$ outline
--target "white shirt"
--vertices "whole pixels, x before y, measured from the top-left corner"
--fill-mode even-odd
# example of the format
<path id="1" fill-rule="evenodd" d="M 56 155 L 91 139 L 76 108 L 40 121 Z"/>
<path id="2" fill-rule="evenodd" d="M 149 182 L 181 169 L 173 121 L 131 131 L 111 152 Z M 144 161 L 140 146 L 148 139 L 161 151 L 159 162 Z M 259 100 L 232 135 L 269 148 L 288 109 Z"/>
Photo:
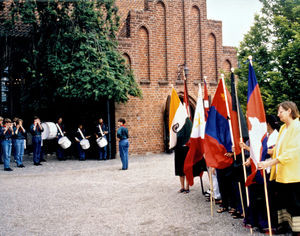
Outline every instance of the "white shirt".
<path id="1" fill-rule="evenodd" d="M 276 129 L 268 136 L 267 147 L 269 148 L 275 145 L 279 134 L 277 130 Z M 267 173 L 270 173 L 271 167 L 267 167 L 269 168 L 266 168 Z M 269 160 L 272 158 L 269 158 L 265 160 Z"/>

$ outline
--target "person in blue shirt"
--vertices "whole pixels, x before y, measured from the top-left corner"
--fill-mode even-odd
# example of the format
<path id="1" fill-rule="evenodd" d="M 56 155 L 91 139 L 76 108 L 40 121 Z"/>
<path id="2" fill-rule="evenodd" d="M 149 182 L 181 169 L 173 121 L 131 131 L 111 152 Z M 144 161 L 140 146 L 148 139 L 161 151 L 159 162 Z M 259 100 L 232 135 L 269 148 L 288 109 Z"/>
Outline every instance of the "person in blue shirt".
<path id="1" fill-rule="evenodd" d="M 43 165 L 39 162 L 41 162 L 41 143 L 42 141 L 41 134 L 44 130 L 41 124 L 40 119 L 36 116 L 35 115 L 33 123 L 30 127 L 30 132 L 32 135 L 33 153 L 33 161 L 35 166 Z"/>
<path id="2" fill-rule="evenodd" d="M 2 148 L 1 142 L 2 144 L 2 140 L 0 138 L 0 164 L 4 164 L 3 161 L 2 157 L 3 153 Z M 0 129 L 2 129 L 3 123 L 3 117 L 0 116 Z"/>
<path id="3" fill-rule="evenodd" d="M 81 148 L 80 142 L 83 138 L 87 139 L 91 138 L 89 137 L 91 136 L 86 136 L 86 132 L 85 129 L 84 129 L 82 124 L 79 124 L 78 127 L 78 129 L 75 135 L 75 140 L 77 143 L 77 147 L 78 151 L 79 161 L 85 161 L 85 150 Z M 80 128 L 81 133 L 79 131 Z M 82 133 L 82 135 L 80 134 Z M 81 136 L 83 135 L 83 137 Z"/>
<path id="4" fill-rule="evenodd" d="M 23 121 L 22 119 L 18 119 L 17 121 L 16 119 L 16 124 L 13 129 L 14 130 L 14 134 L 13 138 L 14 140 L 14 144 L 13 149 L 14 147 L 14 153 L 15 159 L 17 163 L 17 167 L 22 168 L 26 167 L 23 164 L 24 146 L 25 141 L 26 137 L 26 132 L 24 128 L 23 127 Z"/>
<path id="5" fill-rule="evenodd" d="M 57 150 L 57 157 L 59 161 L 64 161 L 67 159 L 64 156 L 64 150 L 61 146 L 57 144 L 58 145 Z M 64 124 L 62 123 L 63 121 L 62 117 L 59 117 L 57 123 L 61 130 L 64 135 L 66 133 L 64 129 Z M 57 141 L 61 138 L 63 137 L 58 129 L 57 132 L 58 130 L 57 135 Z"/>
<path id="6" fill-rule="evenodd" d="M 121 117 L 118 121 L 118 125 L 117 136 L 119 139 L 119 151 L 122 164 L 122 170 L 127 170 L 128 168 L 128 152 L 129 146 L 128 137 L 128 130 L 125 126 L 126 121 L 122 118 Z"/>
<path id="7" fill-rule="evenodd" d="M 13 125 L 10 119 L 6 118 L 4 121 L 4 125 L 1 129 L 2 148 L 4 157 L 4 171 L 12 171 L 12 169 L 10 167 L 10 161 L 12 145 L 12 137 L 14 134 Z"/>
<path id="8" fill-rule="evenodd" d="M 102 118 L 99 118 L 98 123 L 96 127 L 96 133 L 95 135 L 97 140 L 100 137 L 107 139 L 106 135 L 108 134 L 108 127 L 104 123 Z M 107 160 L 107 146 L 106 146 L 102 148 L 100 147 L 98 147 L 99 153 L 99 160 Z M 99 126 L 101 127 L 102 133 L 101 132 Z"/>

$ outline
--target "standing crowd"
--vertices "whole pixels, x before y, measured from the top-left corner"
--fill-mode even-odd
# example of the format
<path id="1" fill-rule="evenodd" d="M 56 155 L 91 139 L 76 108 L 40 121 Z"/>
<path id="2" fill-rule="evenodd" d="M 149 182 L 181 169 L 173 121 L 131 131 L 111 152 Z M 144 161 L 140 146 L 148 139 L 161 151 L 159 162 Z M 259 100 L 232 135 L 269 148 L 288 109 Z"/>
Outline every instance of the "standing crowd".
<path id="1" fill-rule="evenodd" d="M 213 189 L 206 191 L 207 201 L 211 200 L 211 193 L 215 202 L 221 206 L 216 212 L 220 214 L 227 212 L 235 219 L 243 219 L 244 226 L 248 228 L 255 228 L 264 233 L 270 233 L 267 214 L 267 207 L 264 186 L 263 171 L 266 171 L 268 202 L 270 213 L 272 233 L 300 235 L 300 130 L 299 111 L 296 104 L 290 101 L 285 101 L 278 105 L 278 116 L 283 125 L 280 127 L 276 116 L 270 115 L 266 115 L 267 124 L 268 140 L 267 145 L 268 149 L 266 159 L 258 163 L 257 166 L 251 161 L 250 145 L 249 140 L 245 142 L 240 142 L 240 147 L 245 150 L 245 156 L 246 160 L 243 164 L 242 155 L 237 155 L 232 165 L 223 169 L 218 169 L 210 168 L 207 170 L 212 172 Z M 179 147 L 179 151 L 175 149 L 175 174 L 179 175 L 181 187 L 179 193 L 185 193 L 189 192 L 188 183 L 184 183 L 183 163 L 187 150 L 183 151 Z M 243 170 L 243 165 L 246 166 L 246 175 L 249 176 L 257 168 L 256 176 L 254 176 L 253 183 L 249 185 L 246 192 L 245 181 Z M 233 153 L 226 153 L 225 155 L 233 158 Z"/>
<path id="2" fill-rule="evenodd" d="M 24 168 L 23 160 L 24 152 L 27 146 L 26 139 L 27 141 L 27 132 L 23 126 L 23 120 L 19 118 L 14 118 L 13 121 L 8 118 L 4 119 L 0 116 L 0 164 L 4 164 L 4 171 L 14 171 L 10 166 L 11 159 L 11 155 L 13 155 L 18 168 Z M 38 116 L 35 116 L 31 125 L 30 124 L 29 132 L 32 137 L 33 164 L 36 166 L 40 166 L 42 162 L 46 161 L 43 157 L 43 144 L 42 133 L 44 132 L 44 128 Z M 119 140 L 119 148 L 122 165 L 122 170 L 128 170 L 128 154 L 129 144 L 128 139 L 129 137 L 128 130 L 125 126 L 126 121 L 122 117 L 118 121 L 118 125 L 117 136 Z M 95 129 L 94 136 L 98 145 L 98 160 L 107 160 L 107 134 L 109 133 L 107 125 L 104 123 L 102 118 L 99 118 Z M 66 160 L 64 150 L 70 147 L 71 142 L 65 136 L 66 132 L 61 116 L 57 121 L 56 125 L 57 129 L 56 139 L 57 143 L 57 158 L 61 161 Z M 86 151 L 90 146 L 89 139 L 93 135 L 87 135 L 82 123 L 80 123 L 74 137 L 75 142 L 78 155 L 80 161 L 84 161 L 86 158 Z M 66 138 L 69 145 L 60 144 L 63 138 Z"/>

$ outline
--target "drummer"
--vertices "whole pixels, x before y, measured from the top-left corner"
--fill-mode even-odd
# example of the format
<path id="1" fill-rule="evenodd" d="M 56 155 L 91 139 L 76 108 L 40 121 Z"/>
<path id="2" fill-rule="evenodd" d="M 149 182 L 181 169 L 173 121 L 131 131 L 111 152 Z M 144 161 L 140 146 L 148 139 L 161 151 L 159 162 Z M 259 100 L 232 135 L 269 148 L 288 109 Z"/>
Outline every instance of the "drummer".
<path id="1" fill-rule="evenodd" d="M 78 153 L 79 157 L 79 161 L 85 161 L 85 150 L 81 148 L 80 141 L 84 139 L 83 138 L 79 131 L 80 128 L 80 130 L 83 135 L 85 139 L 89 139 L 90 137 L 91 136 L 86 136 L 86 132 L 85 129 L 84 129 L 82 124 L 79 124 L 78 127 L 78 129 L 75 135 L 75 140 L 77 144 Z"/>
<path id="2" fill-rule="evenodd" d="M 67 159 L 64 156 L 64 150 L 61 146 L 57 144 L 57 157 L 59 161 L 64 161 Z M 64 135 L 66 133 L 64 129 L 64 124 L 62 123 L 63 121 L 62 117 L 59 117 L 57 121 L 57 123 L 61 130 Z M 57 141 L 61 138 L 63 137 L 59 130 L 57 130 L 57 137 L 56 135 Z"/>
<path id="3" fill-rule="evenodd" d="M 108 128 L 106 124 L 104 123 L 102 118 L 99 118 L 98 121 L 98 123 L 96 127 L 96 135 L 95 133 L 96 139 L 97 139 L 101 137 L 107 139 L 106 135 L 108 134 Z M 99 160 L 107 160 L 107 146 L 106 146 L 102 148 L 99 145 L 98 149 L 99 155 Z M 101 130 L 100 129 L 101 126 Z M 102 130 L 102 132 L 100 131 Z"/>
<path id="4" fill-rule="evenodd" d="M 42 141 L 41 134 L 44 130 L 41 124 L 41 123 L 40 119 L 36 116 L 35 115 L 33 123 L 30 127 L 30 132 L 32 135 L 33 153 L 33 161 L 35 166 L 43 165 L 39 162 L 41 162 L 41 143 Z"/>

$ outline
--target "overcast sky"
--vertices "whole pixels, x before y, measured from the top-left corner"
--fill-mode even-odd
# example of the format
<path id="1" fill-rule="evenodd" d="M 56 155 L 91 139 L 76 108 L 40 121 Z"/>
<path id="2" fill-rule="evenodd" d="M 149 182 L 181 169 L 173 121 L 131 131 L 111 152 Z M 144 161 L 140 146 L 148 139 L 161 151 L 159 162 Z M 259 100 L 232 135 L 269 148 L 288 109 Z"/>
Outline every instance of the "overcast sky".
<path id="1" fill-rule="evenodd" d="M 258 0 L 207 0 L 207 11 L 208 19 L 219 20 L 223 21 L 223 46 L 239 46 L 239 42 L 243 40 L 243 35 L 248 32 L 254 21 L 254 17 L 255 13 L 259 13 L 262 5 Z"/>

